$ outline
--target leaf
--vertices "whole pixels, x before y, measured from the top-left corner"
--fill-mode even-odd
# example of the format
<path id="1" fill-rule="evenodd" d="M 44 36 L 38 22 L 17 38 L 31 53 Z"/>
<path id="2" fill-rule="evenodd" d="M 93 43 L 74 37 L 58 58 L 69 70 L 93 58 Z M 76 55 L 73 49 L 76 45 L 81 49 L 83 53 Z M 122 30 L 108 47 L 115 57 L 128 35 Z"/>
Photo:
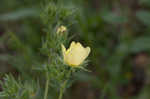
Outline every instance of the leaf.
<path id="1" fill-rule="evenodd" d="M 150 50 L 150 37 L 141 37 L 139 38 L 138 38 L 131 43 L 130 51 L 133 52 L 139 52 L 143 51 Z"/>
<path id="2" fill-rule="evenodd" d="M 127 22 L 127 17 L 115 14 L 116 13 L 110 12 L 106 12 L 104 13 L 103 13 L 102 17 L 104 21 L 111 23 L 123 23 Z"/>
<path id="3" fill-rule="evenodd" d="M 75 74 L 75 76 L 79 79 L 77 80 L 85 82 L 88 81 L 95 81 L 93 80 L 97 81 L 100 79 L 98 79 L 94 76 L 87 73 L 82 72 L 82 73 Z"/>
<path id="4" fill-rule="evenodd" d="M 12 55 L 6 54 L 0 54 L 0 61 L 8 61 L 11 56 Z"/>
<path id="5" fill-rule="evenodd" d="M 149 21 L 150 17 L 150 12 L 148 11 L 141 10 L 137 12 L 136 15 L 137 18 L 146 25 L 150 25 L 150 19 Z"/>
<path id="6" fill-rule="evenodd" d="M 139 4 L 143 5 L 150 6 L 150 0 L 139 0 Z"/>
<path id="7" fill-rule="evenodd" d="M 38 10 L 34 8 L 23 8 L 25 9 L 21 9 L 17 11 L 11 12 L 6 14 L 0 15 L 0 20 L 3 21 L 7 21 L 10 20 L 8 21 L 12 20 L 12 21 L 20 19 L 27 17 L 33 17 L 38 16 Z"/>

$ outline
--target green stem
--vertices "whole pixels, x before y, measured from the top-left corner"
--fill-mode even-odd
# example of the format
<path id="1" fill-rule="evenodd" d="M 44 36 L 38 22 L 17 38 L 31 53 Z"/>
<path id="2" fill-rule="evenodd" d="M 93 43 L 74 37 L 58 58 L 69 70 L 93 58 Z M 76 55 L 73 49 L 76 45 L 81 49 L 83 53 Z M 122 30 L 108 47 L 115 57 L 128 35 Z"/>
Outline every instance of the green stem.
<path id="1" fill-rule="evenodd" d="M 62 99 L 64 92 L 64 91 L 66 87 L 66 85 L 70 76 L 72 71 L 71 69 L 67 75 L 68 80 L 67 78 L 67 80 L 65 80 L 60 89 L 59 98 L 57 99 Z"/>
<path id="2" fill-rule="evenodd" d="M 60 89 L 59 98 L 60 99 L 62 99 L 65 87 L 66 87 L 67 79 L 63 84 Z"/>
<path id="3" fill-rule="evenodd" d="M 105 97 L 105 95 L 109 86 L 109 83 L 107 83 L 104 87 L 102 93 L 100 94 L 102 94 L 100 98 L 100 99 L 104 99 Z"/>
<path id="4" fill-rule="evenodd" d="M 46 81 L 45 88 L 44 99 L 47 99 L 48 93 L 49 84 L 49 80 L 50 80 L 48 76 L 48 73 L 46 73 Z"/>

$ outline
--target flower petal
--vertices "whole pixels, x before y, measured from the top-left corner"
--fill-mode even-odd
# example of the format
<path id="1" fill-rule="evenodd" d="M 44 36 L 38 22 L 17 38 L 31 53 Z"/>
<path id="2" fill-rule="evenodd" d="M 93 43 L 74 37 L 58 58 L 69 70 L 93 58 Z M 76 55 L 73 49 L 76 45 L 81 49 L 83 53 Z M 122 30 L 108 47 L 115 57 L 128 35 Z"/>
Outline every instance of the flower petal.
<path id="1" fill-rule="evenodd" d="M 77 44 L 73 41 L 72 40 L 70 47 L 67 49 L 66 54 L 71 52 L 72 48 L 73 50 L 74 48 L 76 45 Z"/>
<path id="2" fill-rule="evenodd" d="M 66 49 L 63 44 L 62 47 L 62 51 L 64 58 L 64 62 L 69 65 L 74 67 L 78 66 L 83 63 L 83 62 L 88 56 L 90 52 L 90 47 L 88 47 L 84 48 L 81 43 L 77 42 L 76 44 L 73 40 L 70 46 L 66 51 Z"/>
<path id="3" fill-rule="evenodd" d="M 86 47 L 85 50 L 86 52 L 86 56 L 87 58 L 91 50 L 90 47 Z"/>
<path id="4" fill-rule="evenodd" d="M 61 44 L 63 57 L 65 57 L 66 49 L 64 45 L 62 44 Z"/>

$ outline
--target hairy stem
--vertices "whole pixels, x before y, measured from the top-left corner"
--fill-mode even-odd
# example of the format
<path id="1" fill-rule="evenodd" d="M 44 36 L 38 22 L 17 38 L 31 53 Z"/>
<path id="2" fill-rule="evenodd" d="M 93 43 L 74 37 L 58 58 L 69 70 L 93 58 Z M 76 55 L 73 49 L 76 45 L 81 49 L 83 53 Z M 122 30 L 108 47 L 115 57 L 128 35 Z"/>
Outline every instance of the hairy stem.
<path id="1" fill-rule="evenodd" d="M 48 77 L 48 73 L 46 73 L 46 81 L 45 88 L 44 99 L 47 99 L 48 94 L 49 82 L 50 78 Z"/>
<path id="2" fill-rule="evenodd" d="M 62 99 L 66 86 L 67 83 L 72 71 L 71 69 L 67 75 L 68 80 L 67 78 L 67 80 L 65 80 L 60 89 L 59 98 L 57 99 Z"/>
<path id="3" fill-rule="evenodd" d="M 59 98 L 57 99 L 62 99 L 64 91 L 66 86 L 67 80 L 63 83 L 63 84 L 60 89 Z"/>

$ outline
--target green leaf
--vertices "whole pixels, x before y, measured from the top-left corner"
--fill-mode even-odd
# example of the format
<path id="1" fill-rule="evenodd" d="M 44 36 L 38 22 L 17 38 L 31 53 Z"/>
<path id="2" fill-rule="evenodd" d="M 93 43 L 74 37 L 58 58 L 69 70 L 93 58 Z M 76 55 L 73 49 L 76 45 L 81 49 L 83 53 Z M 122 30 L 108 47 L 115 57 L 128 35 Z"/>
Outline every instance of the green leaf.
<path id="1" fill-rule="evenodd" d="M 139 0 L 139 4 L 146 5 L 146 6 L 150 6 L 150 0 Z"/>
<path id="2" fill-rule="evenodd" d="M 128 20 L 127 17 L 119 15 L 115 14 L 117 13 L 110 12 L 106 12 L 104 13 L 103 13 L 102 17 L 104 21 L 108 22 L 109 23 L 124 23 Z"/>
<path id="3" fill-rule="evenodd" d="M 150 50 L 150 37 L 141 37 L 139 38 L 138 38 L 131 43 L 130 51 L 132 52 L 136 52 L 134 53 L 148 50 Z"/>
<path id="4" fill-rule="evenodd" d="M 137 12 L 136 15 L 137 18 L 146 25 L 150 25 L 150 19 L 149 21 L 150 17 L 150 12 L 148 11 L 141 10 Z"/>
<path id="5" fill-rule="evenodd" d="M 1 54 L 0 56 L 0 60 L 3 61 L 8 61 L 9 57 L 12 57 L 10 55 L 6 54 Z"/>
<path id="6" fill-rule="evenodd" d="M 6 21 L 11 20 L 12 21 L 20 19 L 27 17 L 33 17 L 38 16 L 38 14 L 37 9 L 31 8 L 24 8 L 26 9 L 21 9 L 17 11 L 11 12 L 6 14 L 0 15 L 0 20 L 2 21 Z"/>

